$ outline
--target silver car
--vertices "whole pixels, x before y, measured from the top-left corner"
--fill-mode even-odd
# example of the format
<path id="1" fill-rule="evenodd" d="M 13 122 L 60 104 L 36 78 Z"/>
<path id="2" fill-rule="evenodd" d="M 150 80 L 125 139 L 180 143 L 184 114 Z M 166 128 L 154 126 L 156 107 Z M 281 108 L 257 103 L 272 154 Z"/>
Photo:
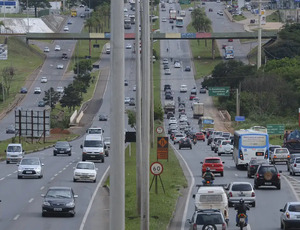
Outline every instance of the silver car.
<path id="1" fill-rule="evenodd" d="M 300 157 L 296 157 L 296 159 L 295 157 L 291 163 L 290 161 L 290 175 L 295 175 L 296 173 L 300 173 Z"/>
<path id="2" fill-rule="evenodd" d="M 229 207 L 234 205 L 234 203 L 237 203 L 242 199 L 246 202 L 244 203 L 251 204 L 254 208 L 256 204 L 256 196 L 253 188 L 251 183 L 247 182 L 231 182 L 226 189 L 226 191 L 228 199 L 228 205 Z"/>
<path id="3" fill-rule="evenodd" d="M 280 209 L 280 212 L 282 212 L 280 219 L 280 225 L 281 229 L 298 228 L 300 225 L 300 202 L 290 202 L 286 203 L 283 209 Z"/>
<path id="4" fill-rule="evenodd" d="M 42 178 L 43 176 L 43 171 L 42 166 L 44 166 L 44 165 L 40 160 L 38 157 L 26 157 L 21 160 L 20 164 L 18 164 L 18 170 L 17 175 L 18 179 L 20 179 L 26 177 L 31 177 Z"/>

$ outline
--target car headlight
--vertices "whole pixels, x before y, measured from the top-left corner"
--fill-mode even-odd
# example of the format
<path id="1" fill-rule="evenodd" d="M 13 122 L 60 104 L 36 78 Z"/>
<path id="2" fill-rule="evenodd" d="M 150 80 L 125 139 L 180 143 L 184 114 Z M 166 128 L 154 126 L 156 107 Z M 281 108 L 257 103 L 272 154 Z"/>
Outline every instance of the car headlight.
<path id="1" fill-rule="evenodd" d="M 35 171 L 37 172 L 41 172 L 41 168 L 36 168 Z"/>
<path id="2" fill-rule="evenodd" d="M 43 204 L 45 206 L 50 206 L 50 203 L 46 201 L 44 201 Z"/>
<path id="3" fill-rule="evenodd" d="M 80 176 L 82 174 L 78 172 L 75 172 L 74 175 L 76 176 Z"/>
<path id="4" fill-rule="evenodd" d="M 68 207 L 74 207 L 75 205 L 75 203 L 73 201 L 68 203 L 65 205 Z"/>
<path id="5" fill-rule="evenodd" d="M 65 151 L 71 151 L 71 148 L 69 148 Z"/>
<path id="6" fill-rule="evenodd" d="M 57 148 L 54 148 L 54 151 L 57 151 Z"/>

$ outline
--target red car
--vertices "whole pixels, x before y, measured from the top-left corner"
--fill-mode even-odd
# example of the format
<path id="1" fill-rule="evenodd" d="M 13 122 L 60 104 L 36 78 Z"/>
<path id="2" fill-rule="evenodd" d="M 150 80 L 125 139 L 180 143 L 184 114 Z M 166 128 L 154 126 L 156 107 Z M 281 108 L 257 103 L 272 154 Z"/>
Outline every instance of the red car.
<path id="1" fill-rule="evenodd" d="M 205 136 L 203 132 L 197 132 L 195 135 L 197 139 L 198 140 L 202 140 L 204 143 L 205 139 Z"/>
<path id="2" fill-rule="evenodd" d="M 193 100 L 196 96 L 197 95 L 191 94 L 189 100 Z"/>
<path id="3" fill-rule="evenodd" d="M 206 171 L 207 167 L 209 167 L 211 172 L 215 174 L 215 173 L 219 173 L 223 178 L 224 172 L 224 161 L 223 163 L 220 157 L 206 157 L 204 160 L 204 162 L 200 162 L 202 165 L 202 173 L 203 175 Z"/>

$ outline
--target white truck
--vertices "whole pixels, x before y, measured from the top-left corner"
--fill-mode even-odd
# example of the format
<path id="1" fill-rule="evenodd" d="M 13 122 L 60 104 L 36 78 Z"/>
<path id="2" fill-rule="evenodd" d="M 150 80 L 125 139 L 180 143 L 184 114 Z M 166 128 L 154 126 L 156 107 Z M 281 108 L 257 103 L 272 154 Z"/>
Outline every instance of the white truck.
<path id="1" fill-rule="evenodd" d="M 193 107 L 193 118 L 196 119 L 200 119 L 198 118 L 204 115 L 204 104 L 199 102 L 193 102 L 192 109 Z"/>
<path id="2" fill-rule="evenodd" d="M 171 100 L 166 100 L 164 106 L 164 111 L 166 115 L 168 112 L 173 112 L 175 115 L 175 101 Z"/>

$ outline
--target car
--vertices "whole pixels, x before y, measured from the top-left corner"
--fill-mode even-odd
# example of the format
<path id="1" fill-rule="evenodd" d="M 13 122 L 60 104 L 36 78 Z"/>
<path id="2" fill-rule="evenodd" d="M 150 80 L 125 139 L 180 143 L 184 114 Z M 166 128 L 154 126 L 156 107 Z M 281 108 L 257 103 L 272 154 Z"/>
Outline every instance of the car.
<path id="1" fill-rule="evenodd" d="M 225 138 L 221 137 L 218 136 L 218 137 L 213 138 L 212 142 L 211 143 L 211 150 L 214 151 L 218 141 L 221 139 L 221 140 L 225 140 Z"/>
<path id="2" fill-rule="evenodd" d="M 280 228 L 283 229 L 298 228 L 300 225 L 300 202 L 287 202 L 284 206 L 284 208 L 279 210 L 282 212 L 280 218 Z"/>
<path id="3" fill-rule="evenodd" d="M 174 67 L 175 68 L 181 68 L 181 66 L 180 62 L 175 62 Z"/>
<path id="4" fill-rule="evenodd" d="M 77 163 L 74 169 L 73 178 L 73 182 L 82 181 L 90 181 L 94 183 L 96 182 L 97 174 L 97 170 L 98 170 L 95 166 L 94 162 L 81 161 Z"/>
<path id="5" fill-rule="evenodd" d="M 257 206 L 256 205 L 256 195 L 253 188 L 251 183 L 247 182 L 231 182 L 226 189 L 226 191 L 228 199 L 228 206 L 230 207 L 234 206 L 234 204 L 239 202 L 241 198 L 242 199 L 243 199 L 246 204 L 250 204 L 253 207 Z"/>
<path id="6" fill-rule="evenodd" d="M 135 98 L 130 98 L 129 105 L 130 106 L 135 106 Z"/>
<path id="7" fill-rule="evenodd" d="M 184 138 L 183 138 L 179 140 L 179 149 L 185 148 L 189 148 L 192 149 L 192 140 L 191 142 L 190 138 L 186 138 L 188 137 Z"/>
<path id="8" fill-rule="evenodd" d="M 179 133 L 179 130 L 175 129 L 172 129 L 174 130 L 170 130 L 172 131 L 167 133 L 170 134 L 170 139 L 173 141 L 176 133 Z"/>
<path id="9" fill-rule="evenodd" d="M 130 100 L 130 97 L 125 97 L 124 99 L 124 103 L 127 104 L 129 104 Z"/>
<path id="10" fill-rule="evenodd" d="M 136 91 L 136 85 L 133 86 L 133 91 Z"/>
<path id="11" fill-rule="evenodd" d="M 209 12 L 213 12 L 213 9 L 211 8 L 209 8 Z"/>
<path id="12" fill-rule="evenodd" d="M 210 168 L 211 172 L 215 173 L 219 173 L 223 178 L 224 174 L 224 161 L 223 163 L 220 157 L 206 157 L 203 162 L 199 162 L 202 164 L 202 176 L 205 173 L 207 168 Z"/>
<path id="13" fill-rule="evenodd" d="M 38 102 L 38 107 L 45 107 L 45 101 L 42 100 Z"/>
<path id="14" fill-rule="evenodd" d="M 174 130 L 178 131 L 178 125 L 176 124 L 170 124 L 168 128 L 168 134 L 171 134 L 175 132 L 173 132 Z"/>
<path id="15" fill-rule="evenodd" d="M 127 44 L 126 47 L 126 49 L 132 49 L 132 45 L 131 44 Z"/>
<path id="16" fill-rule="evenodd" d="M 84 8 L 84 5 L 82 4 L 81 3 L 80 8 Z"/>
<path id="17" fill-rule="evenodd" d="M 21 94 L 26 94 L 28 92 L 27 88 L 23 87 L 22 87 L 20 91 Z"/>
<path id="18" fill-rule="evenodd" d="M 199 92 L 201 94 L 206 94 L 206 89 L 205 88 L 201 88 Z"/>
<path id="19" fill-rule="evenodd" d="M 192 100 L 197 96 L 193 94 L 190 94 L 189 100 L 191 101 Z"/>
<path id="20" fill-rule="evenodd" d="M 185 121 L 183 122 L 179 122 L 179 124 L 178 125 L 180 130 L 183 131 L 187 129 L 188 129 L 189 125 L 189 123 Z"/>
<path id="21" fill-rule="evenodd" d="M 222 140 L 219 146 L 218 147 L 218 151 L 217 149 L 218 156 L 221 156 L 223 154 L 233 154 L 233 146 L 231 140 Z"/>
<path id="22" fill-rule="evenodd" d="M 128 86 L 129 83 L 128 80 L 124 80 L 124 86 Z"/>
<path id="23" fill-rule="evenodd" d="M 170 111 L 168 112 L 167 113 L 167 119 L 170 119 L 171 117 L 175 117 L 174 113 Z"/>
<path id="24" fill-rule="evenodd" d="M 169 19 L 169 23 L 173 24 L 174 22 L 174 20 L 173 19 Z"/>
<path id="25" fill-rule="evenodd" d="M 69 156 L 73 155 L 72 154 L 72 147 L 69 142 L 65 141 L 57 141 L 54 147 L 53 151 L 53 155 L 56 156 L 58 155 L 56 154 L 67 154 Z"/>
<path id="26" fill-rule="evenodd" d="M 178 107 L 178 112 L 185 112 L 185 106 L 181 105 Z"/>
<path id="27" fill-rule="evenodd" d="M 64 30 L 63 28 L 64 31 L 69 31 L 69 27 L 68 26 L 64 26 Z"/>
<path id="28" fill-rule="evenodd" d="M 87 7 L 85 9 L 85 11 L 89 12 L 87 11 L 91 10 Z"/>
<path id="29" fill-rule="evenodd" d="M 55 68 L 59 69 L 63 69 L 64 67 L 64 65 L 62 64 L 57 64 L 57 67 Z"/>
<path id="30" fill-rule="evenodd" d="M 164 64 L 163 69 L 166 70 L 164 69 L 169 69 L 169 68 L 168 64 Z"/>
<path id="31" fill-rule="evenodd" d="M 67 53 L 62 53 L 62 58 L 63 60 L 67 60 L 68 58 Z"/>
<path id="32" fill-rule="evenodd" d="M 187 90 L 187 85 L 181 85 L 180 88 L 180 93 L 184 93 L 187 92 L 188 88 Z"/>
<path id="33" fill-rule="evenodd" d="M 177 124 L 177 119 L 173 116 L 174 117 L 170 117 L 168 123 L 169 125 L 173 124 Z"/>
<path id="34" fill-rule="evenodd" d="M 255 175 L 256 172 L 259 165 L 262 164 L 269 164 L 268 159 L 262 159 L 252 158 L 247 166 L 247 177 L 250 178 Z"/>
<path id="35" fill-rule="evenodd" d="M 6 128 L 6 134 L 15 134 L 15 129 L 14 125 L 10 125 L 10 126 Z"/>
<path id="36" fill-rule="evenodd" d="M 196 97 L 194 97 L 192 101 L 192 103 L 200 103 L 200 98 Z"/>
<path id="37" fill-rule="evenodd" d="M 44 194 L 40 195 L 45 198 L 44 199 L 42 206 L 42 216 L 44 217 L 51 214 L 56 214 L 54 215 L 61 214 L 69 215 L 72 217 L 76 216 L 75 215 L 75 199 L 79 196 L 74 194 L 73 189 L 70 187 L 50 187 L 45 195 Z"/>
<path id="38" fill-rule="evenodd" d="M 233 42 L 233 39 L 228 39 L 228 42 Z"/>
<path id="39" fill-rule="evenodd" d="M 202 140 L 204 143 L 205 139 L 205 136 L 203 132 L 196 132 L 195 135 L 197 140 Z"/>
<path id="40" fill-rule="evenodd" d="M 41 94 L 41 88 L 39 87 L 35 87 L 34 90 L 34 94 Z"/>
<path id="41" fill-rule="evenodd" d="M 171 85 L 167 84 L 165 84 L 164 87 L 164 92 L 167 90 L 171 90 Z"/>
<path id="42" fill-rule="evenodd" d="M 44 52 L 50 52 L 50 51 L 49 47 L 45 47 L 44 50 Z"/>
<path id="43" fill-rule="evenodd" d="M 165 69 L 165 75 L 171 75 L 171 73 L 170 69 Z"/>
<path id="44" fill-rule="evenodd" d="M 294 158 L 290 165 L 290 171 L 289 169 L 290 175 L 294 175 L 300 173 L 300 157 L 295 157 L 297 158 Z"/>
<path id="45" fill-rule="evenodd" d="M 215 142 L 214 152 L 217 153 L 220 145 L 221 145 L 222 140 L 223 140 L 225 139 L 220 139 L 218 140 L 217 140 L 216 144 Z"/>
<path id="46" fill-rule="evenodd" d="M 163 65 L 168 64 L 169 64 L 168 60 L 169 59 L 165 58 L 163 60 Z"/>
<path id="47" fill-rule="evenodd" d="M 173 140 L 174 146 L 177 142 L 178 144 L 181 139 L 186 137 L 186 135 L 182 133 L 179 132 L 175 134 L 175 135 Z"/>
<path id="48" fill-rule="evenodd" d="M 275 186 L 279 191 L 281 188 L 281 183 L 280 174 L 282 171 L 277 169 L 275 165 L 265 164 L 260 164 L 254 177 L 254 187 L 255 189 L 259 189 L 260 186 Z"/>
<path id="49" fill-rule="evenodd" d="M 187 122 L 188 120 L 187 115 L 186 114 L 182 114 L 179 119 L 179 122 Z"/>
<path id="50" fill-rule="evenodd" d="M 189 225 L 189 230 L 203 229 L 208 230 L 227 230 L 227 224 L 224 217 L 222 213 L 223 212 L 218 209 L 201 209 L 195 211 L 192 217 L 192 219 L 187 219 L 187 221 L 190 226 Z"/>
<path id="51" fill-rule="evenodd" d="M 190 72 L 191 71 L 191 67 L 189 66 L 185 66 L 185 69 L 183 69 L 187 72 Z"/>
<path id="52" fill-rule="evenodd" d="M 193 7 L 189 7 L 188 9 L 189 11 L 193 11 Z"/>
<path id="53" fill-rule="evenodd" d="M 58 86 L 56 89 L 56 92 L 63 93 L 64 92 L 64 88 L 62 86 Z"/>
<path id="54" fill-rule="evenodd" d="M 43 173 L 42 166 L 44 166 L 43 162 L 42 164 L 38 157 L 24 157 L 20 162 L 18 165 L 17 177 L 18 179 L 25 178 L 30 178 L 34 177 L 37 178 L 41 178 L 43 177 Z"/>
<path id="55" fill-rule="evenodd" d="M 300 153 L 293 153 L 292 155 L 291 153 L 290 161 L 289 159 L 287 170 L 290 171 L 290 168 L 293 163 L 295 158 L 299 157 L 300 159 Z"/>
<path id="56" fill-rule="evenodd" d="M 165 96 L 165 100 L 173 100 L 173 96 L 172 93 L 166 93 Z"/>
<path id="57" fill-rule="evenodd" d="M 60 51 L 61 49 L 60 45 L 55 45 L 55 49 L 53 50 L 57 51 Z"/>
<path id="58" fill-rule="evenodd" d="M 109 150 L 110 148 L 110 144 L 111 138 L 109 137 L 105 137 L 104 140 L 104 144 Z"/>
<path id="59" fill-rule="evenodd" d="M 274 145 L 270 144 L 269 147 L 269 155 L 270 157 L 273 153 L 275 148 L 279 148 L 283 147 L 279 145 Z"/>
<path id="60" fill-rule="evenodd" d="M 288 149 L 286 148 L 275 148 L 271 155 L 270 154 L 270 159 L 271 163 L 276 164 L 278 162 L 286 162 L 284 163 L 288 164 L 290 158 L 290 154 Z"/>
<path id="61" fill-rule="evenodd" d="M 99 121 L 107 121 L 108 120 L 108 116 L 103 114 L 100 114 L 99 117 Z"/>
<path id="62" fill-rule="evenodd" d="M 167 20 L 166 16 L 165 18 L 164 16 L 162 19 L 162 22 L 166 22 Z"/>
<path id="63" fill-rule="evenodd" d="M 85 18 L 86 16 L 83 12 L 80 16 L 81 18 Z"/>
<path id="64" fill-rule="evenodd" d="M 190 93 L 192 95 L 197 95 L 197 89 L 195 88 L 193 88 Z"/>
<path id="65" fill-rule="evenodd" d="M 42 77 L 41 79 L 41 83 L 47 83 L 47 77 Z"/>
<path id="66" fill-rule="evenodd" d="M 124 12 L 128 12 L 128 9 L 126 8 L 124 8 Z"/>
<path id="67" fill-rule="evenodd" d="M 221 16 L 223 16 L 223 12 L 224 11 L 220 10 L 216 12 L 218 13 L 217 14 Z"/>
<path id="68" fill-rule="evenodd" d="M 72 21 L 70 20 L 66 23 L 70 25 L 71 23 L 72 25 Z"/>

